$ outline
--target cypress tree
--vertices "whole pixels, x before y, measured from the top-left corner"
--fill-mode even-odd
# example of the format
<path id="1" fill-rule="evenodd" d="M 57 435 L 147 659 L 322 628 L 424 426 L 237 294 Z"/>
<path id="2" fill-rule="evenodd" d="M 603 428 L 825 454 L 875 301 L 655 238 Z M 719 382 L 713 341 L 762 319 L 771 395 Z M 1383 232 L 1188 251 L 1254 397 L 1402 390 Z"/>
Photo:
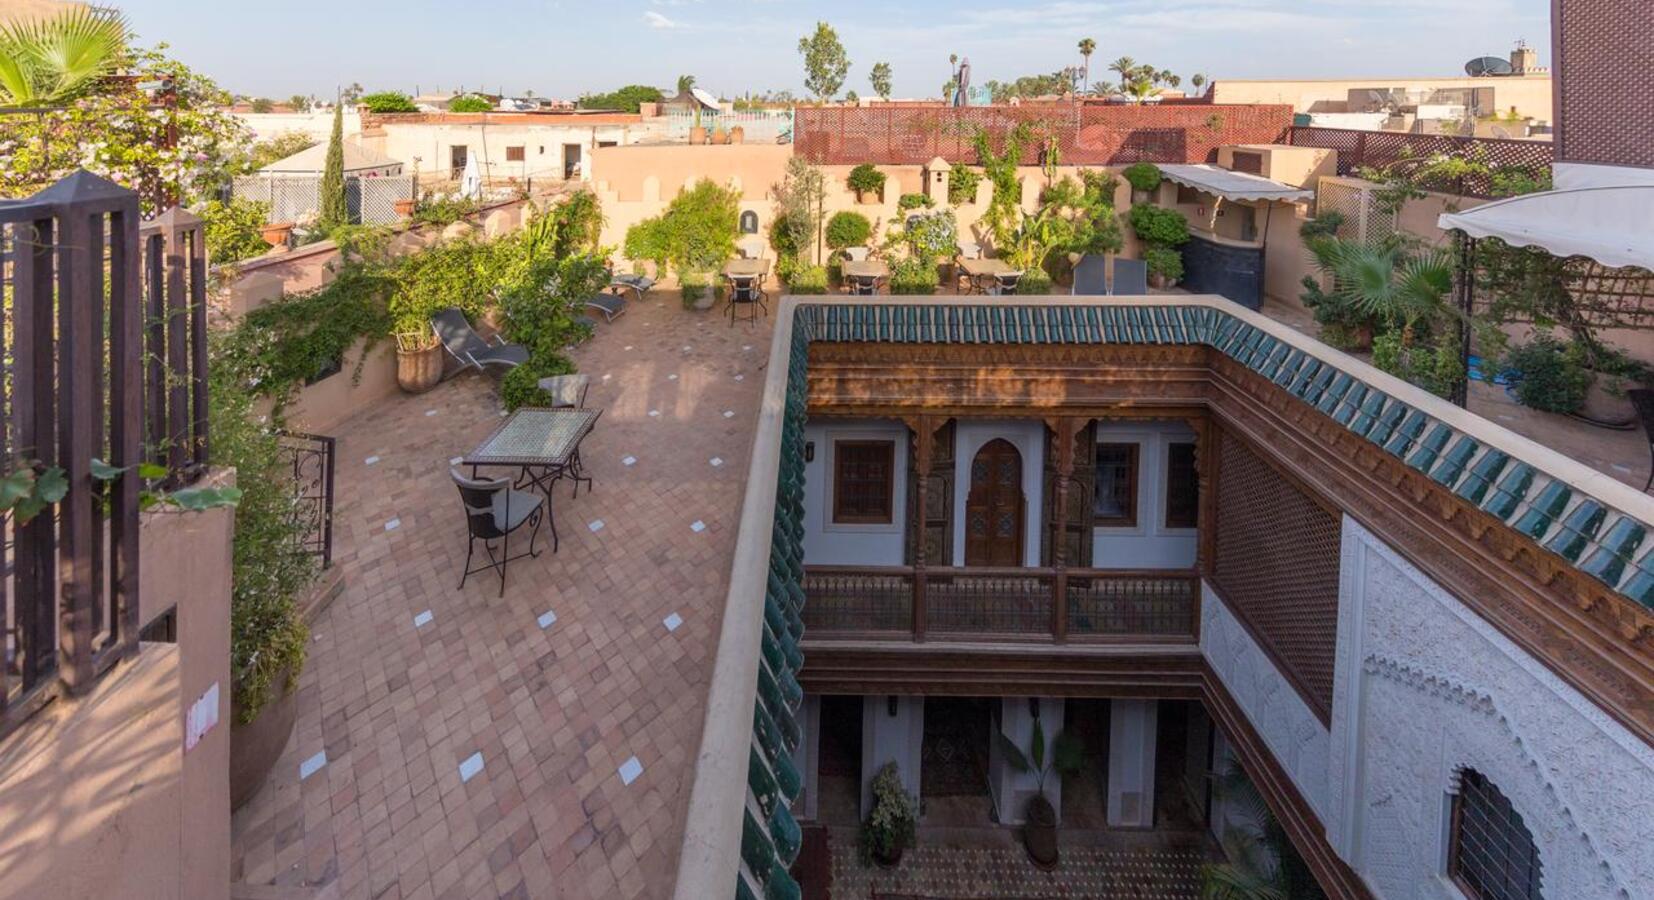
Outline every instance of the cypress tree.
<path id="1" fill-rule="evenodd" d="M 344 166 L 342 128 L 342 104 L 336 104 L 330 140 L 320 187 L 320 216 L 318 224 L 325 231 L 341 225 L 349 224 L 350 219 L 344 181 Z"/>

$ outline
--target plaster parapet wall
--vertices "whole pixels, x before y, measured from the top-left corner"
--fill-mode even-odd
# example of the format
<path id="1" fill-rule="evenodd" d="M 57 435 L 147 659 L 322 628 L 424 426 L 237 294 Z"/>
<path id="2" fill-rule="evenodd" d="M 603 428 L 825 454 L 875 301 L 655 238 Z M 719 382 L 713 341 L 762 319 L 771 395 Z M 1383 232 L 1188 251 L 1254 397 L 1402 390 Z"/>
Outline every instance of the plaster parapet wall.
<path id="1" fill-rule="evenodd" d="M 1350 90 L 1398 89 L 1413 92 L 1447 89 L 1494 88 L 1494 104 L 1502 114 L 1516 106 L 1517 114 L 1547 121 L 1552 119 L 1552 78 L 1548 75 L 1530 75 L 1521 77 L 1475 78 L 1466 76 L 1422 77 L 1379 76 L 1370 78 L 1287 80 L 1241 80 L 1219 79 L 1212 83 L 1210 93 L 1213 104 L 1287 103 L 1297 112 L 1346 111 Z"/>
<path id="2" fill-rule="evenodd" d="M 1334 847 L 1382 897 L 1460 897 L 1440 877 L 1446 848 L 1449 802 L 1462 767 L 1477 769 L 1509 797 L 1539 847 L 1545 896 L 1569 898 L 1649 897 L 1654 888 L 1654 856 L 1649 853 L 1648 824 L 1654 812 L 1654 751 L 1517 647 L 1353 519 L 1344 518 L 1338 644 L 1329 778 L 1328 831 Z"/>
<path id="3" fill-rule="evenodd" d="M 1269 747 L 1270 751 L 1318 816 L 1326 823 L 1330 810 L 1330 791 L 1328 781 L 1329 732 L 1267 654 L 1211 587 L 1202 581 L 1200 642 L 1202 654 Z"/>
<path id="4" fill-rule="evenodd" d="M 176 645 L 142 643 L 135 654 L 100 679 L 84 697 L 60 697 L 36 714 L 0 745 L 0 879 L 5 896 L 23 898 L 174 900 L 204 896 L 183 891 L 183 718 L 179 712 L 181 653 Z"/>

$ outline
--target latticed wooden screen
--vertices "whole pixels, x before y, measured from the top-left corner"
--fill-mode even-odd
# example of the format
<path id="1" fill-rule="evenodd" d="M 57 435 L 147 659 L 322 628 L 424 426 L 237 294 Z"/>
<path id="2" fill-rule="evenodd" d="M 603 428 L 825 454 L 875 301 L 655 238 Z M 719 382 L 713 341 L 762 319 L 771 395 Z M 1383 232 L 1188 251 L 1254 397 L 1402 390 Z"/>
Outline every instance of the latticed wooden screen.
<path id="1" fill-rule="evenodd" d="M 1292 127 L 1287 129 L 1286 142 L 1293 145 L 1337 150 L 1337 175 L 1354 175 L 1362 168 L 1380 169 L 1439 156 L 1450 156 L 1480 162 L 1495 170 L 1523 170 L 1535 176 L 1548 169 L 1553 159 L 1553 145 L 1543 141 L 1472 138 L 1449 135 L 1433 135 L 1398 132 L 1355 130 L 1318 127 Z M 1489 197 L 1494 195 L 1490 177 L 1472 174 L 1449 184 L 1420 185 L 1429 189 L 1473 197 Z"/>
<path id="2" fill-rule="evenodd" d="M 1212 579 L 1227 605 L 1245 624 L 1323 722 L 1330 722 L 1336 636 L 1340 547 L 1338 518 L 1314 501 L 1234 437 L 1224 434 L 1219 438 L 1216 539 Z"/>
<path id="3" fill-rule="evenodd" d="M 1556 89 L 1559 93 L 1558 158 L 1565 161 L 1654 168 L 1654 118 L 1650 118 L 1645 73 L 1654 58 L 1654 8 L 1649 3 L 1620 0 L 1560 0 L 1554 8 L 1559 39 L 1555 47 Z"/>
<path id="4" fill-rule="evenodd" d="M 923 164 L 940 155 L 951 163 L 977 163 L 974 137 L 978 130 L 987 132 L 996 151 L 1002 146 L 1004 135 L 1023 121 L 1057 141 L 1058 164 L 1079 165 L 1129 164 L 1142 161 L 1162 163 L 1193 163 L 1214 161 L 1218 146 L 1278 142 L 1291 123 L 1290 105 L 1229 105 L 1143 106 L 1062 103 L 960 108 L 940 106 L 802 107 L 797 110 L 794 143 L 797 152 L 816 164 Z M 1044 141 L 1031 141 L 1022 163 L 1038 164 Z"/>

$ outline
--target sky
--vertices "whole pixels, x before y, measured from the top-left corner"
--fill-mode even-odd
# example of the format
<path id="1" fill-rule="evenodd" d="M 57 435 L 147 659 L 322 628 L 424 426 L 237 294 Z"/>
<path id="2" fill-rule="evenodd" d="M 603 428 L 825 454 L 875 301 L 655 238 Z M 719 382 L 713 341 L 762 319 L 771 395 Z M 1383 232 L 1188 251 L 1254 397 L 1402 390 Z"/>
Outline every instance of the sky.
<path id="1" fill-rule="evenodd" d="M 844 88 L 869 96 L 868 72 L 874 62 L 891 63 L 897 97 L 936 96 L 950 74 L 950 53 L 971 59 L 974 83 L 1053 71 L 1079 63 L 1078 40 L 1093 38 L 1092 81 L 1106 77 L 1107 63 L 1123 55 L 1187 77 L 1200 71 L 1212 79 L 1453 75 L 1473 56 L 1506 56 L 1518 38 L 1539 47 L 1541 64 L 1549 65 L 1549 0 L 1060 0 L 1026 3 L 997 0 L 545 0 L 288 0 L 275 4 L 240 1 L 131 0 L 121 5 L 143 44 L 167 42 L 173 55 L 237 93 L 282 98 L 295 94 L 332 95 L 340 84 L 412 92 L 465 88 L 570 98 L 631 83 L 671 86 L 681 74 L 694 74 L 699 85 L 726 97 L 785 88 L 803 96 L 798 40 L 823 20 L 835 27 L 853 63 Z"/>

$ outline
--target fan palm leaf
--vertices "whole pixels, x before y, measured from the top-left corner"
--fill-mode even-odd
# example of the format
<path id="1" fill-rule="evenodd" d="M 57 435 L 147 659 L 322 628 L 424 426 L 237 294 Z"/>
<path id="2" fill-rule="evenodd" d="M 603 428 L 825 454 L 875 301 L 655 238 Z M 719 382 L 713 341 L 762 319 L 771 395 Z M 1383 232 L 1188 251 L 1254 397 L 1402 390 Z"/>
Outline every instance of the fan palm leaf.
<path id="1" fill-rule="evenodd" d="M 82 7 L 52 17 L 0 27 L 0 89 L 5 92 L 0 100 L 13 105 L 49 105 L 72 99 L 98 80 L 116 71 L 123 60 L 129 36 L 127 20 L 117 11 Z"/>

